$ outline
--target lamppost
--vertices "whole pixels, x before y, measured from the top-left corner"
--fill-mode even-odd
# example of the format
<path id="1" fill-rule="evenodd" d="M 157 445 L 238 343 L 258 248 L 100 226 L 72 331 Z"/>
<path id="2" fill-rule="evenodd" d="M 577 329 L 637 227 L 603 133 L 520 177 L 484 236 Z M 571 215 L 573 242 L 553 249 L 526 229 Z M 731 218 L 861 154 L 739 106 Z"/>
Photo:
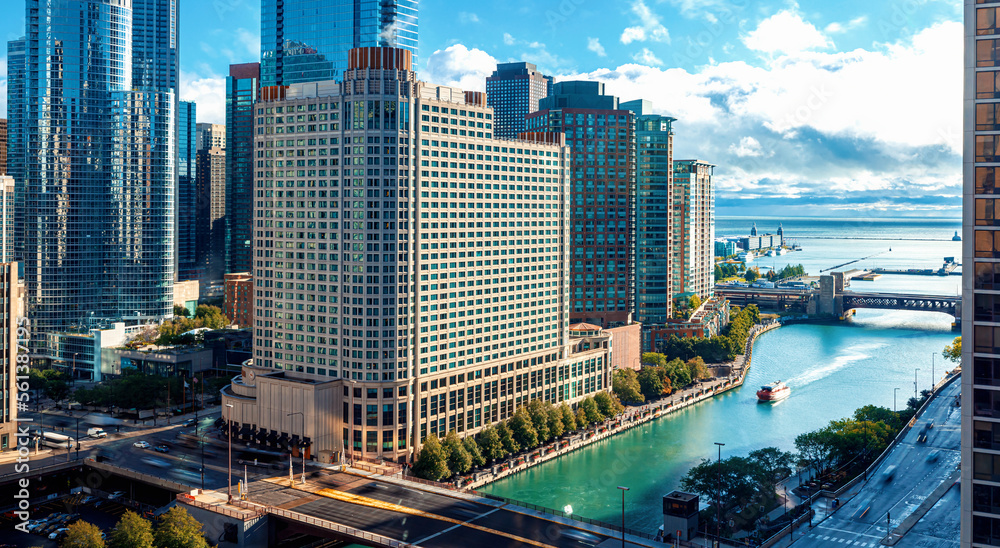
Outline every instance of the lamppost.
<path id="1" fill-rule="evenodd" d="M 619 486 L 617 488 L 621 490 L 622 498 L 622 547 L 625 548 L 625 492 L 629 490 L 629 487 Z"/>
<path id="2" fill-rule="evenodd" d="M 915 368 L 914 385 L 914 398 L 919 400 L 918 395 L 918 390 L 917 373 L 920 369 L 919 368 Z"/>
<path id="3" fill-rule="evenodd" d="M 74 386 L 75 384 L 75 365 L 76 357 L 77 357 L 79 353 L 74 353 L 73 356 L 73 360 L 71 374 L 71 382 Z"/>
<path id="4" fill-rule="evenodd" d="M 76 460 L 79 460 L 80 443 L 79 428 L 79 422 L 80 418 L 76 416 L 76 437 L 75 441 L 76 447 Z"/>
<path id="5" fill-rule="evenodd" d="M 205 486 L 205 462 L 204 441 L 200 434 L 200 430 L 197 412 L 197 408 L 196 407 L 195 428 L 195 435 L 198 441 L 200 447 L 201 457 L 201 467 L 200 471 L 201 477 L 201 489 L 204 490 Z"/>
<path id="6" fill-rule="evenodd" d="M 228 471 L 227 491 L 228 497 L 228 502 L 232 502 L 231 488 L 232 484 L 232 471 L 231 467 L 232 461 L 232 436 L 231 411 L 234 406 L 228 403 L 224 405 L 230 410 L 227 410 L 227 418 L 226 422 L 228 447 L 228 461 L 227 465 Z"/>
<path id="7" fill-rule="evenodd" d="M 718 447 L 717 474 L 717 538 L 721 538 L 721 447 L 725 445 L 724 443 L 714 442 Z"/>
<path id="8" fill-rule="evenodd" d="M 292 412 L 294 413 L 289 413 L 285 416 L 290 416 L 299 415 L 302 419 L 302 435 L 299 447 L 302 458 L 302 474 L 301 483 L 305 485 L 305 466 L 304 443 L 305 436 L 304 425 L 304 412 Z"/>
<path id="9" fill-rule="evenodd" d="M 895 388 L 894 389 L 894 404 L 893 411 L 896 412 L 897 410 L 896 401 L 896 397 L 897 391 L 901 388 L 897 387 Z"/>
<path id="10" fill-rule="evenodd" d="M 935 359 L 936 353 L 932 353 L 932 369 L 931 388 L 930 388 L 932 393 L 933 393 L 936 382 L 935 375 Z"/>

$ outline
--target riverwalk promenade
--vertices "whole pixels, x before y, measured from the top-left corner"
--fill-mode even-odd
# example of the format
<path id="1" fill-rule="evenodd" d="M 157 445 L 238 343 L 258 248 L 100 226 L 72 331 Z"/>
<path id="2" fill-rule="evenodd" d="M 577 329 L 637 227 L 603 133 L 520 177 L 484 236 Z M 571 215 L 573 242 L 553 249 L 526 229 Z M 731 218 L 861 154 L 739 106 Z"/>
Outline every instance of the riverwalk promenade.
<path id="1" fill-rule="evenodd" d="M 496 464 L 491 469 L 474 473 L 465 481 L 460 480 L 457 487 L 468 490 L 473 490 L 510 476 L 636 427 L 648 422 L 696 404 L 742 385 L 752 361 L 752 350 L 755 339 L 761 334 L 779 327 L 780 323 L 775 320 L 754 326 L 749 333 L 743 354 L 736 357 L 731 366 L 731 374 L 727 377 L 698 383 L 655 401 L 638 406 L 627 406 L 621 414 L 573 435 L 532 450 Z"/>

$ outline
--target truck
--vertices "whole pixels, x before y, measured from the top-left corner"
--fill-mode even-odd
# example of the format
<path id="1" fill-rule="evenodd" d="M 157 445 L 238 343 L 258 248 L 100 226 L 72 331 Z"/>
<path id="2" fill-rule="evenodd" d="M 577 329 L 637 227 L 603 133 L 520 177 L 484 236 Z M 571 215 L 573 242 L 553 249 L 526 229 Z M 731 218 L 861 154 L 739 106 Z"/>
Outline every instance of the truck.
<path id="1" fill-rule="evenodd" d="M 102 428 L 98 427 L 88 428 L 87 436 L 94 438 L 106 438 L 107 434 Z"/>
<path id="2" fill-rule="evenodd" d="M 75 440 L 71 437 L 53 432 L 43 432 L 41 439 L 41 445 L 54 448 L 58 448 L 73 449 Z"/>

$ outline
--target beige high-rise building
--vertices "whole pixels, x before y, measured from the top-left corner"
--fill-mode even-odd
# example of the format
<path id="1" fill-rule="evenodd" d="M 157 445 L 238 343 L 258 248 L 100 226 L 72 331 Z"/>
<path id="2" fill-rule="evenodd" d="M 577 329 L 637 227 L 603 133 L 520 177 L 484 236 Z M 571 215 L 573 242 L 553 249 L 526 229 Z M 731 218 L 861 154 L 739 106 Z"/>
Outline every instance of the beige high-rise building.
<path id="1" fill-rule="evenodd" d="M 225 271 L 226 209 L 226 152 L 224 148 L 210 147 L 197 151 L 196 202 L 195 232 L 196 236 L 196 264 L 205 271 L 204 285 L 222 281 Z M 224 139 L 224 129 L 221 133 Z"/>
<path id="2" fill-rule="evenodd" d="M 703 302 L 714 295 L 714 189 L 711 181 L 715 165 L 697 160 L 675 160 L 673 166 L 671 231 L 672 239 L 671 251 L 673 280 L 671 285 L 674 294 L 697 294 Z"/>
<path id="3" fill-rule="evenodd" d="M 3 313 L 0 317 L 0 333 L 5 334 L 0 339 L 0 379 L 4 388 L 0 391 L 0 453 L 17 449 L 17 418 L 18 414 L 17 403 L 18 394 L 17 369 L 18 322 L 23 313 L 24 286 L 18 278 L 18 262 L 5 262 L 0 264 L 0 291 L 3 297 L 0 301 L 3 305 Z M 26 383 L 27 377 L 27 370 L 20 373 Z"/>
<path id="4" fill-rule="evenodd" d="M 568 151 L 560 134 L 522 134 L 521 140 L 497 140 L 492 135 L 493 113 L 483 94 L 416 81 L 409 51 L 392 48 L 353 49 L 343 80 L 264 88 L 256 107 L 254 234 L 254 360 L 223 394 L 243 438 L 280 449 L 293 437 L 308 437 L 311 452 L 350 451 L 357 457 L 407 460 L 427 435 L 471 434 L 509 415 L 532 399 L 574 403 L 610 386 L 611 334 L 593 326 L 569 328 Z"/>
<path id="5" fill-rule="evenodd" d="M 226 149 L 226 126 L 222 124 L 196 123 L 196 146 L 197 150 L 216 148 L 222 149 Z"/>

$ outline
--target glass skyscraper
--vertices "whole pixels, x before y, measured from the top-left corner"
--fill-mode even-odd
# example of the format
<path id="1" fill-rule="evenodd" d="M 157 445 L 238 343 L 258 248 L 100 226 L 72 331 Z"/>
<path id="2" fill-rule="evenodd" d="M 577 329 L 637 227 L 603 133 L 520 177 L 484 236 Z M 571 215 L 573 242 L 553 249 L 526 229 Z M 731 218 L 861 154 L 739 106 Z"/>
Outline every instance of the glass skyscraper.
<path id="1" fill-rule="evenodd" d="M 27 138 L 25 122 L 25 65 L 26 61 L 25 50 L 26 39 L 22 37 L 17 40 L 9 41 L 7 47 L 8 88 L 7 92 L 8 114 L 8 155 L 7 174 L 15 178 L 15 211 L 22 212 L 24 204 L 24 187 L 26 179 L 26 148 Z M 14 238 L 14 254 L 17 261 L 22 259 L 24 248 L 24 215 L 18 213 L 15 217 Z"/>
<path id="2" fill-rule="evenodd" d="M 230 74 L 226 81 L 226 173 L 225 196 L 226 226 L 225 245 L 225 273 L 220 273 L 210 272 L 212 279 L 229 272 L 248 272 L 252 264 L 251 246 L 252 218 L 253 172 L 254 106 L 260 86 L 260 63 L 247 63 L 230 66 Z"/>
<path id="3" fill-rule="evenodd" d="M 348 53 L 351 48 L 373 46 L 394 46 L 417 53 L 417 16 L 418 0 L 263 0 L 261 16 L 261 81 L 263 86 L 282 85 L 304 82 L 341 79 L 348 62 Z"/>
<path id="4" fill-rule="evenodd" d="M 495 111 L 494 134 L 497 138 L 514 139 L 525 130 L 525 116 L 539 109 L 539 101 L 550 93 L 553 85 L 553 77 L 541 74 L 534 64 L 523 62 L 499 63 L 496 70 L 486 80 L 487 102 Z"/>
<path id="5" fill-rule="evenodd" d="M 174 213 L 176 174 L 176 8 L 174 0 L 135 0 L 130 4 L 112 0 L 26 0 L 24 73 L 10 85 L 24 91 L 14 98 L 13 111 L 23 113 L 25 141 L 17 152 L 25 161 L 24 256 L 28 314 L 39 332 L 65 330 L 85 322 L 123 320 L 130 322 L 155 320 L 171 314 L 175 272 Z"/>
<path id="6" fill-rule="evenodd" d="M 176 194 L 177 211 L 176 216 L 176 231 L 178 275 L 180 281 L 199 279 L 200 275 L 196 262 L 196 245 L 195 222 L 197 201 L 196 184 L 196 163 L 197 139 L 196 106 L 194 102 L 180 101 L 178 111 L 177 149 L 178 153 L 177 166 L 178 178 Z"/>

